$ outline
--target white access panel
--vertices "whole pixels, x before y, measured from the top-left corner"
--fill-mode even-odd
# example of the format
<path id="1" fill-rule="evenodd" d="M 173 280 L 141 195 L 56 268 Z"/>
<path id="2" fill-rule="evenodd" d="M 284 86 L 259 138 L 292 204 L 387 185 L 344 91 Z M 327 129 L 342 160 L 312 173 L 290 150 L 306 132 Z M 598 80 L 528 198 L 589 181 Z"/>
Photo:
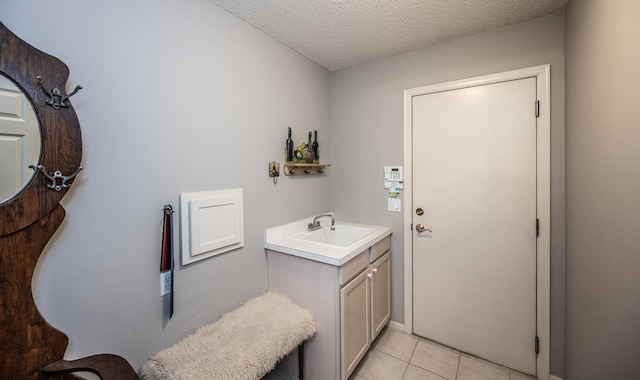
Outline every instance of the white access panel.
<path id="1" fill-rule="evenodd" d="M 242 189 L 223 190 L 180 194 L 180 222 L 182 265 L 187 265 L 200 260 L 239 248 L 244 245 L 243 208 L 243 196 Z"/>

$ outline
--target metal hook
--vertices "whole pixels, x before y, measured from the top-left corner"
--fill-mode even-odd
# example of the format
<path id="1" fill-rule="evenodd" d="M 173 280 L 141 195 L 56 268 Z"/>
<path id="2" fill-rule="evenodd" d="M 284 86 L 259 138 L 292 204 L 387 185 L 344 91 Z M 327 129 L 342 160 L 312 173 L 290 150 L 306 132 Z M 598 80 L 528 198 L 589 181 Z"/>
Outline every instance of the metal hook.
<path id="1" fill-rule="evenodd" d="M 71 93 L 67 95 L 63 95 L 58 88 L 53 88 L 50 93 L 45 87 L 41 76 L 37 76 L 36 79 L 38 84 L 42 87 L 43 91 L 47 94 L 48 98 L 46 101 L 47 104 L 52 106 L 56 110 L 62 107 L 66 108 L 70 106 L 70 102 L 68 100 L 71 96 L 75 95 L 79 90 L 83 88 L 81 85 L 76 86 L 76 87 Z"/>
<path id="2" fill-rule="evenodd" d="M 67 184 L 67 181 L 73 180 L 76 175 L 83 169 L 81 166 L 72 174 L 68 176 L 64 176 L 60 171 L 56 171 L 51 175 L 47 173 L 45 167 L 41 165 L 29 165 L 29 168 L 32 168 L 35 172 L 40 171 L 52 182 L 46 186 L 54 190 L 59 192 L 64 188 L 69 188 L 71 184 Z"/>
<path id="3" fill-rule="evenodd" d="M 163 209 L 165 214 L 174 214 L 175 212 L 170 204 L 166 204 Z"/>

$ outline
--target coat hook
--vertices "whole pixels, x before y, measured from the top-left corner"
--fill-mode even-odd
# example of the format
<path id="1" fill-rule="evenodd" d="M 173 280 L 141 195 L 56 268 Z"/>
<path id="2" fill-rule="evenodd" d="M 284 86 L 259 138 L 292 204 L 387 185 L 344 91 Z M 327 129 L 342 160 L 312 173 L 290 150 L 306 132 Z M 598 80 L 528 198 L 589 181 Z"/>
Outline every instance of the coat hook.
<path id="1" fill-rule="evenodd" d="M 71 93 L 67 95 L 63 95 L 58 88 L 53 88 L 50 93 L 45 87 L 41 75 L 36 77 L 37 82 L 42 88 L 49 98 L 46 101 L 47 104 L 52 106 L 56 110 L 62 107 L 68 108 L 70 105 L 69 98 L 77 93 L 83 87 L 80 85 L 76 86 L 76 87 Z"/>
<path id="2" fill-rule="evenodd" d="M 48 174 L 44 166 L 40 165 L 29 165 L 29 168 L 31 168 L 36 172 L 41 171 L 45 177 L 49 179 L 51 183 L 47 185 L 47 187 L 54 190 L 59 192 L 64 188 L 69 188 L 71 184 L 67 184 L 67 181 L 72 180 L 84 168 L 80 167 L 74 173 L 68 176 L 64 176 L 60 171 L 55 171 L 52 175 Z"/>
<path id="3" fill-rule="evenodd" d="M 272 161 L 269 165 L 269 176 L 273 178 L 273 181 L 274 185 L 277 184 L 279 175 L 280 175 L 280 166 L 278 162 Z"/>

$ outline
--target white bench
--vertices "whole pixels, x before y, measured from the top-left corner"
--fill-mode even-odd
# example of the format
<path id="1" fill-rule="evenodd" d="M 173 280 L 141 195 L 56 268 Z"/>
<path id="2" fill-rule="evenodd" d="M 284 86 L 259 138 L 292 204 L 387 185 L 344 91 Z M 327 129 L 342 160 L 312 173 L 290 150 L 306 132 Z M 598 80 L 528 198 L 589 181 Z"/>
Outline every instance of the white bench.
<path id="1" fill-rule="evenodd" d="M 159 353 L 145 363 L 138 373 L 143 380 L 176 380 L 201 379 L 258 380 L 272 370 L 281 359 L 298 347 L 299 363 L 299 378 L 303 380 L 303 369 L 304 342 L 316 333 L 316 323 L 311 313 L 275 292 L 268 292 L 251 300 L 239 308 L 225 315 L 216 322 L 198 329 L 190 336 Z"/>

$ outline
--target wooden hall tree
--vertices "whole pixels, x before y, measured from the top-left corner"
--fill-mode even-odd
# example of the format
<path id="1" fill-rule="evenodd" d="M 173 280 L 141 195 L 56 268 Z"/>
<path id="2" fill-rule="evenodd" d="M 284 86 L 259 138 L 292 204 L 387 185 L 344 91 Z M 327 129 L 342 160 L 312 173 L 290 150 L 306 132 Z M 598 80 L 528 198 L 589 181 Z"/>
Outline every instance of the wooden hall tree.
<path id="1" fill-rule="evenodd" d="M 0 22 L 0 73 L 16 85 L 33 108 L 40 130 L 40 153 L 38 162 L 33 162 L 34 175 L 16 194 L 5 200 L 0 200 L 0 377 L 8 379 L 75 379 L 70 373 L 77 370 L 93 372 L 105 379 L 138 379 L 136 373 L 123 358 L 113 355 L 98 355 L 71 362 L 63 360 L 68 341 L 67 335 L 49 325 L 40 314 L 34 302 L 31 286 L 33 273 L 44 248 L 64 219 L 65 211 L 59 203 L 64 196 L 80 168 L 82 149 L 80 126 L 75 112 L 64 92 L 69 73 L 67 66 L 56 58 L 40 51 L 20 39 Z"/>

